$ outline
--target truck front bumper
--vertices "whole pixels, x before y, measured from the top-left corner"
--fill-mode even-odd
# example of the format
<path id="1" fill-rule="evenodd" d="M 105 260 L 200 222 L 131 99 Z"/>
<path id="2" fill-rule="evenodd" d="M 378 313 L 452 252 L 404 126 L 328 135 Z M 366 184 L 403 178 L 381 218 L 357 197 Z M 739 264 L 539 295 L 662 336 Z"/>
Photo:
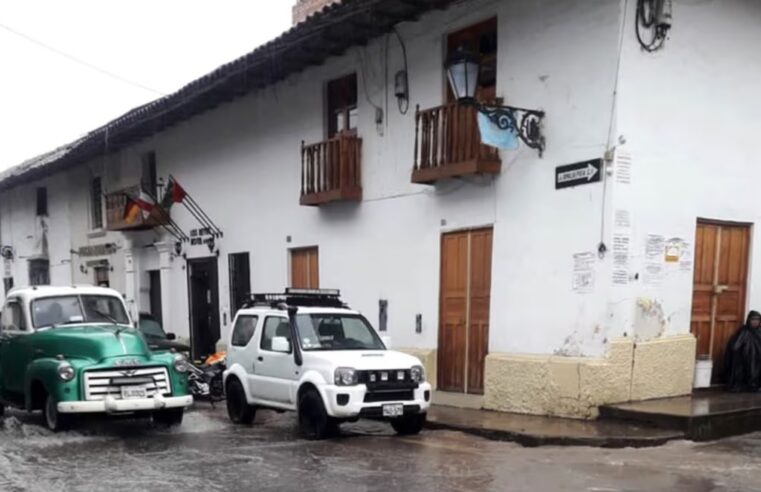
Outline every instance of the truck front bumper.
<path id="1" fill-rule="evenodd" d="M 366 402 L 365 397 L 368 392 L 367 387 L 363 384 L 355 386 L 344 386 L 326 385 L 323 389 L 324 402 L 327 412 L 331 417 L 340 418 L 354 418 L 359 417 L 378 418 L 382 417 L 382 409 L 384 405 L 402 404 L 404 409 L 404 415 L 426 413 L 430 407 L 431 391 L 431 385 L 423 381 L 413 392 L 413 398 L 400 400 L 388 399 L 384 401 Z M 339 402 L 339 394 L 344 400 Z"/>
<path id="2" fill-rule="evenodd" d="M 57 404 L 58 413 L 114 413 L 169 409 L 172 408 L 186 408 L 193 404 L 193 397 L 190 395 L 170 397 L 163 397 L 159 394 L 151 398 L 119 399 L 108 396 L 104 400 L 92 401 L 64 401 Z"/>

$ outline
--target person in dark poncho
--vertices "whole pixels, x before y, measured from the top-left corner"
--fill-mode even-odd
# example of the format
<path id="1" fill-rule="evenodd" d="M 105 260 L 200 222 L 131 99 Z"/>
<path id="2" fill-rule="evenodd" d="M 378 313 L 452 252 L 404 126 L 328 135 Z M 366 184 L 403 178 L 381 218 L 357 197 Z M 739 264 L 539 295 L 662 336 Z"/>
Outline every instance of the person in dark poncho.
<path id="1" fill-rule="evenodd" d="M 750 311 L 745 324 L 738 329 L 728 342 L 725 354 L 725 375 L 728 390 L 734 392 L 752 392 L 761 390 L 761 314 L 756 311 Z"/>

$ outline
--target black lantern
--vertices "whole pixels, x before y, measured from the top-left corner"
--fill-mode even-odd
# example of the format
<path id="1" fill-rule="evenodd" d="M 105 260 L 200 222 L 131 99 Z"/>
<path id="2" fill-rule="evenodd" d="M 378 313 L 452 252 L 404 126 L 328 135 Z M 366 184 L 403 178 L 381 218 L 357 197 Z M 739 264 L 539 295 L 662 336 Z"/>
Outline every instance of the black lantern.
<path id="1" fill-rule="evenodd" d="M 461 45 L 447 60 L 445 66 L 450 87 L 459 104 L 475 106 L 479 112 L 484 114 L 496 125 L 503 130 L 515 132 L 528 147 L 538 150 L 540 157 L 545 147 L 545 141 L 541 131 L 541 122 L 545 113 L 541 111 L 508 106 L 482 103 L 475 98 L 480 70 L 480 57 L 465 45 Z"/>
<path id="2" fill-rule="evenodd" d="M 451 90 L 459 102 L 467 104 L 472 104 L 476 102 L 475 94 L 478 83 L 480 68 L 480 60 L 479 56 L 468 49 L 466 45 L 461 45 L 457 49 L 447 60 L 446 65 L 447 74 Z"/>

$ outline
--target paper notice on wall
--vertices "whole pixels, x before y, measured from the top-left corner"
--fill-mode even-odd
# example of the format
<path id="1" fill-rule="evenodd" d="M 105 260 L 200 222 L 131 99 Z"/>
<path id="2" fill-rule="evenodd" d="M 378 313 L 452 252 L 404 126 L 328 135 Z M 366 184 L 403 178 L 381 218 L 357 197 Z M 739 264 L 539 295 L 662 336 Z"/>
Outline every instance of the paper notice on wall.
<path id="1" fill-rule="evenodd" d="M 617 233 L 613 235 L 613 264 L 615 268 L 620 268 L 628 270 L 629 266 L 630 248 L 631 236 L 627 233 Z"/>
<path id="2" fill-rule="evenodd" d="M 663 259 L 665 247 L 665 238 L 661 235 L 649 234 L 646 239 L 645 252 L 645 257 L 647 261 L 655 263 L 659 262 Z"/>
<path id="3" fill-rule="evenodd" d="M 574 261 L 573 278 L 573 290 L 578 293 L 591 293 L 594 289 L 594 278 L 595 254 L 592 252 L 585 252 L 581 253 L 573 254 Z"/>
<path id="4" fill-rule="evenodd" d="M 681 254 L 679 262 L 679 270 L 686 272 L 691 272 L 693 267 L 692 248 L 691 244 L 687 241 L 683 241 L 681 249 Z"/>
<path id="5" fill-rule="evenodd" d="M 612 273 L 612 281 L 614 285 L 627 285 L 629 281 L 629 274 L 628 270 L 614 269 Z"/>
<path id="6" fill-rule="evenodd" d="M 621 184 L 631 184 L 632 174 L 632 158 L 631 154 L 621 151 L 616 152 L 615 173 L 615 182 Z"/>
<path id="7" fill-rule="evenodd" d="M 663 280 L 664 273 L 663 272 L 663 264 L 660 262 L 648 262 L 644 264 L 643 282 L 645 285 L 656 286 L 661 284 Z"/>
<path id="8" fill-rule="evenodd" d="M 629 210 L 617 209 L 614 215 L 614 224 L 615 228 L 620 229 L 631 229 L 631 215 Z"/>

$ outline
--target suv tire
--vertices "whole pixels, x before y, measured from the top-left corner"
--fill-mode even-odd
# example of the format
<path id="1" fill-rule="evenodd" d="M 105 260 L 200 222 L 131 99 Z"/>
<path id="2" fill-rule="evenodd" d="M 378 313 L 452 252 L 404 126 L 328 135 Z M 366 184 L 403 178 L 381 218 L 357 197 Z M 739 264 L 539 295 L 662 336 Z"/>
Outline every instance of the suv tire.
<path id="1" fill-rule="evenodd" d="M 55 432 L 63 431 L 69 428 L 71 423 L 71 416 L 67 414 L 62 414 L 57 411 L 57 401 L 52 395 L 46 395 L 45 404 L 43 408 L 43 415 L 47 428 L 52 431 Z"/>
<path id="2" fill-rule="evenodd" d="M 248 403 L 244 389 L 239 380 L 234 378 L 228 383 L 227 388 L 226 402 L 228 414 L 231 421 L 236 424 L 249 425 L 253 422 L 255 416 L 256 408 Z"/>
<path id="3" fill-rule="evenodd" d="M 407 416 L 392 420 L 391 421 L 391 425 L 397 434 L 402 435 L 416 435 L 423 429 L 426 419 L 426 414 L 424 413 Z"/>
<path id="4" fill-rule="evenodd" d="M 314 389 L 308 389 L 300 396 L 298 404 L 299 430 L 305 439 L 312 440 L 322 440 L 338 434 L 338 421 L 327 414 L 323 401 L 319 393 Z"/>
<path id="5" fill-rule="evenodd" d="M 157 411 L 152 414 L 152 418 L 154 423 L 161 426 L 172 427 L 181 425 L 183 420 L 184 412 L 184 408 L 174 408 L 165 410 Z"/>

